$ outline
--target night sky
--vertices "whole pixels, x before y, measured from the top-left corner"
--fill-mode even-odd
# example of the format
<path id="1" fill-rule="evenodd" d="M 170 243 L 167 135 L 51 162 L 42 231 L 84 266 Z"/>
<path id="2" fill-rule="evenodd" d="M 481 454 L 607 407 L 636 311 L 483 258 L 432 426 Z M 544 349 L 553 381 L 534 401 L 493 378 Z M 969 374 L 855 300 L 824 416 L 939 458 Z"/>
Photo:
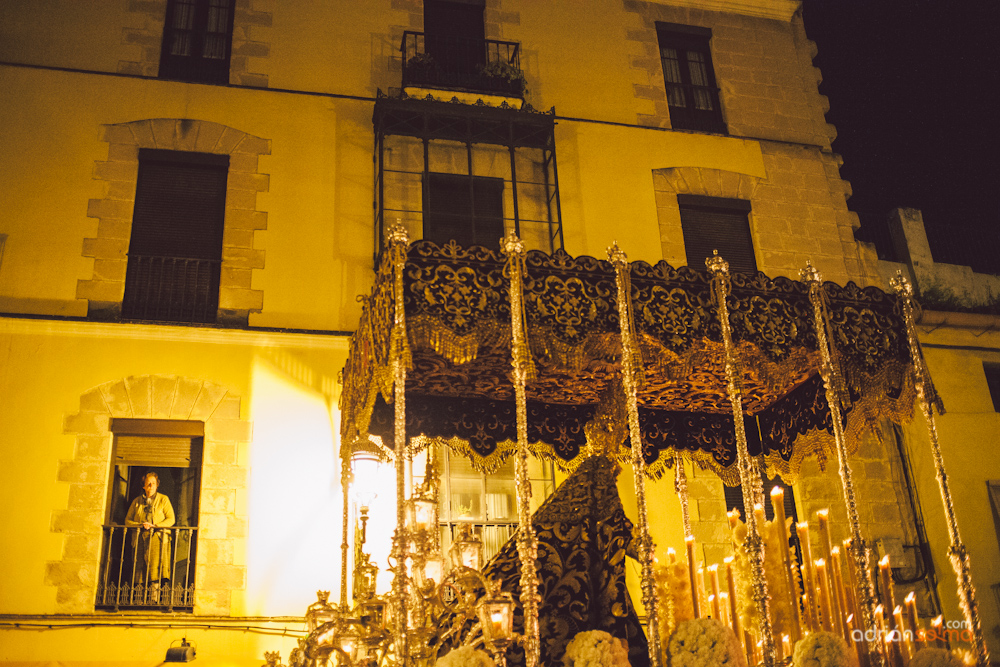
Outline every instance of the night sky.
<path id="1" fill-rule="evenodd" d="M 1000 273 L 1000 39 L 1000 10 L 993 0 L 804 0 L 804 18 L 808 36 L 818 44 L 819 53 L 814 62 L 824 73 L 820 91 L 830 99 L 831 109 L 826 118 L 839 130 L 833 149 L 844 157 L 842 176 L 852 184 L 853 194 L 847 205 L 861 217 L 860 238 L 876 241 L 882 255 L 886 252 L 884 219 L 889 211 L 898 206 L 921 208 L 936 261 L 972 263 L 974 268 Z"/>

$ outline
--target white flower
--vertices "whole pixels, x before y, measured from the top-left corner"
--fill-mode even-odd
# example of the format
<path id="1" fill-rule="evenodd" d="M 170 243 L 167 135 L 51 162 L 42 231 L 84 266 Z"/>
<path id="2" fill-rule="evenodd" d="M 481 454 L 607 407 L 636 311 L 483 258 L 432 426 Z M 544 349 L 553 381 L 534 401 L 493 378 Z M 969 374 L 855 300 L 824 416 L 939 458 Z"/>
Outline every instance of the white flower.
<path id="1" fill-rule="evenodd" d="M 910 667 L 965 667 L 966 663 L 952 652 L 945 649 L 935 648 L 925 648 L 916 653 L 910 663 Z"/>
<path id="2" fill-rule="evenodd" d="M 842 637 L 830 632 L 822 631 L 810 634 L 795 644 L 793 655 L 793 667 L 850 667 L 856 663 L 856 657 Z"/>
<path id="3" fill-rule="evenodd" d="M 567 646 L 563 659 L 565 667 L 630 667 L 627 651 L 620 641 L 608 633 L 600 630 L 579 632 Z"/>
<path id="4" fill-rule="evenodd" d="M 671 667 L 745 667 L 745 660 L 740 644 L 731 629 L 715 619 L 705 618 L 685 621 L 679 624 L 669 640 L 669 663 Z"/>
<path id="5" fill-rule="evenodd" d="M 496 667 L 493 659 L 484 651 L 475 649 L 469 646 L 462 646 L 452 650 L 444 656 L 436 661 L 435 667 Z"/>

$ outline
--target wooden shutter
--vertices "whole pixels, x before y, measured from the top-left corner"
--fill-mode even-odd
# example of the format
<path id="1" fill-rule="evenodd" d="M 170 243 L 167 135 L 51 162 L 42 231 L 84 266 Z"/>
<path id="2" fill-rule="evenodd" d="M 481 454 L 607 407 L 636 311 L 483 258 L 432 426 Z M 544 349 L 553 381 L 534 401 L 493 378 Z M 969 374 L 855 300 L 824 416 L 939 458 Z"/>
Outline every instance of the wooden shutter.
<path id="1" fill-rule="evenodd" d="M 115 435 L 115 465 L 144 465 L 154 467 L 188 467 L 200 465 L 204 428 L 204 422 L 192 421 L 145 419 L 125 419 L 117 418 L 112 420 L 110 428 Z"/>
<path id="2" fill-rule="evenodd" d="M 194 438 L 181 436 L 152 436 L 120 435 L 115 438 L 115 465 L 143 465 L 153 467 L 188 467 L 197 466 L 200 461 L 200 445 L 196 448 Z"/>
<path id="3" fill-rule="evenodd" d="M 756 272 L 757 268 L 747 214 L 750 210 L 750 202 L 742 200 L 706 197 L 691 195 L 678 195 L 685 249 L 689 266 L 700 269 L 705 267 L 704 260 L 712 255 L 715 249 L 728 262 L 731 271 Z"/>
<path id="4" fill-rule="evenodd" d="M 129 252 L 141 255 L 180 258 L 219 260 L 221 255 L 229 156 L 148 149 L 141 149 L 135 205 Z"/>

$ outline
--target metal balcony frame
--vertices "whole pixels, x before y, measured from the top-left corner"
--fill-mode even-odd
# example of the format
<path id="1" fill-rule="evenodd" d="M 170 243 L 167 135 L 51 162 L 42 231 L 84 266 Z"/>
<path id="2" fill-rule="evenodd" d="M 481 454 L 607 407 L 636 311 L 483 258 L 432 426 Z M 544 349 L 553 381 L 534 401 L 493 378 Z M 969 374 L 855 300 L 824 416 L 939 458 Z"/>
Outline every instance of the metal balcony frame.
<path id="1" fill-rule="evenodd" d="M 423 143 L 423 171 L 425 182 L 429 172 L 429 144 L 437 139 L 464 142 L 471 172 L 473 146 L 477 144 L 499 145 L 508 148 L 513 200 L 513 221 L 515 234 L 521 235 L 521 219 L 518 208 L 515 150 L 527 148 L 541 151 L 546 201 L 549 248 L 543 249 L 550 253 L 563 248 L 563 237 L 554 133 L 555 111 L 539 112 L 526 105 L 519 110 L 504 106 L 494 107 L 408 98 L 404 93 L 394 97 L 378 91 L 373 117 L 374 133 L 374 188 L 375 266 L 383 246 L 387 227 L 385 217 L 385 162 L 386 138 L 392 136 L 407 136 L 420 139 Z"/>

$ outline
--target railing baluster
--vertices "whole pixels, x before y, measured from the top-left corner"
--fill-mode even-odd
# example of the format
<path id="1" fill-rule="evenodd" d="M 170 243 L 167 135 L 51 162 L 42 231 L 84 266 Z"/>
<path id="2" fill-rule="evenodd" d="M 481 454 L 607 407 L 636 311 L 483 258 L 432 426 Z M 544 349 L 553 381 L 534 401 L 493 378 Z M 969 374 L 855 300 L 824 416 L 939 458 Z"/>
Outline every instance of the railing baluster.
<path id="1" fill-rule="evenodd" d="M 154 528 L 148 535 L 148 541 L 143 545 L 143 528 L 118 525 L 104 525 L 103 533 L 106 544 L 101 564 L 103 574 L 95 596 L 97 608 L 113 607 L 116 612 L 122 607 L 133 608 L 166 607 L 169 612 L 177 608 L 189 610 L 193 607 L 193 558 L 197 527 Z M 135 536 L 131 567 L 126 567 L 125 556 L 130 533 Z M 176 581 L 180 557 L 185 555 L 185 566 L 182 581 Z M 183 536 L 186 540 L 185 552 L 180 549 L 180 541 Z M 122 543 L 116 548 L 115 541 L 120 533 Z M 114 560 L 116 550 L 118 555 L 117 565 Z M 140 567 L 140 554 L 145 554 Z M 169 591 L 164 590 L 164 585 L 169 585 Z M 159 545 L 154 544 L 153 540 L 159 540 Z"/>

